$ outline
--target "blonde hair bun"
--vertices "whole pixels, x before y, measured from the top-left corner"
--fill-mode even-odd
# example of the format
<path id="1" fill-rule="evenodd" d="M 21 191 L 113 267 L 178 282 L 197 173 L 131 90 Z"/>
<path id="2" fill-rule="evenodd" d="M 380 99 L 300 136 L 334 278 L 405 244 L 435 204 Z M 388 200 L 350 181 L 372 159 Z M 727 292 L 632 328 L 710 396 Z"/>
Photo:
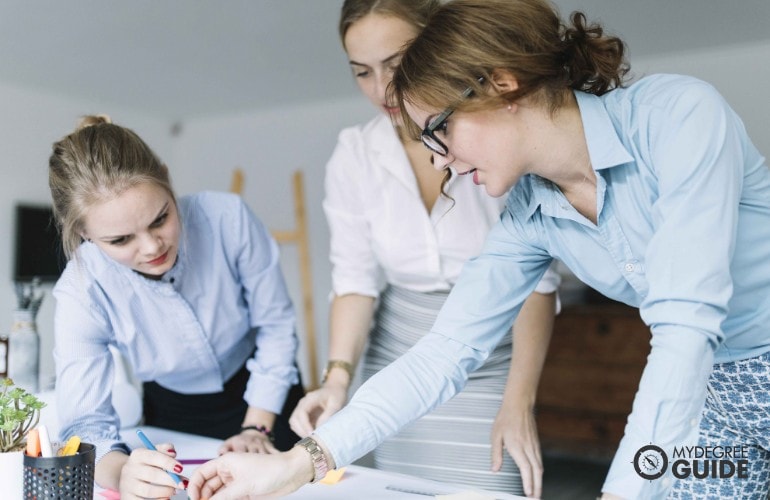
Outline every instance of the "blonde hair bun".
<path id="1" fill-rule="evenodd" d="M 104 123 L 109 124 L 113 123 L 110 116 L 106 114 L 98 114 L 96 115 L 89 115 L 83 116 L 77 124 L 76 131 L 91 126 Z"/>

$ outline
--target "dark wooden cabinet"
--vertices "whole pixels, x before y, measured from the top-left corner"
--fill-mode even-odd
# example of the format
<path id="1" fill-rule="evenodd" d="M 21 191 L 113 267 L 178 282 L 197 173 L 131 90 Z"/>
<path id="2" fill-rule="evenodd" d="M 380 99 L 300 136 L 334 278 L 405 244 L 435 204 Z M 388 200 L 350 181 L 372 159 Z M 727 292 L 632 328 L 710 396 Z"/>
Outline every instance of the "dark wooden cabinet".
<path id="1" fill-rule="evenodd" d="M 584 457 L 611 458 L 621 438 L 650 348 L 650 332 L 639 316 L 638 310 L 618 303 L 612 303 L 567 306 L 556 318 L 553 335 L 540 383 L 537 404 L 537 420 L 543 451 Z"/>

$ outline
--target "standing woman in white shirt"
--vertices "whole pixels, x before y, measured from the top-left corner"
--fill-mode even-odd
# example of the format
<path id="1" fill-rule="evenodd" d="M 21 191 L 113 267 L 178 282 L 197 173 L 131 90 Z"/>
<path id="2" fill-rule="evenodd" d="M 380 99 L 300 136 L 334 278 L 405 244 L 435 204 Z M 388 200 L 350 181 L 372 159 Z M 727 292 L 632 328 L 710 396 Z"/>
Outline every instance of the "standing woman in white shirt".
<path id="1" fill-rule="evenodd" d="M 339 32 L 354 76 L 362 92 L 382 113 L 365 124 L 343 130 L 327 167 L 324 208 L 330 228 L 333 292 L 330 316 L 330 341 L 329 360 L 321 388 L 308 394 L 298 405 L 290 421 L 294 431 L 305 437 L 345 405 L 355 369 L 368 341 L 362 369 L 367 379 L 400 356 L 428 332 L 466 260 L 478 254 L 489 229 L 498 220 L 506 198 L 492 198 L 466 178 L 448 176 L 432 167 L 429 153 L 420 142 L 404 137 L 398 105 L 388 101 L 386 92 L 403 46 L 415 37 L 439 2 L 434 0 L 347 0 L 343 5 Z M 516 373 L 507 381 L 512 359 L 512 338 L 510 331 L 483 367 L 474 374 L 461 394 L 376 448 L 374 458 L 378 468 L 501 491 L 539 493 L 542 471 L 539 447 L 532 409 L 545 351 L 525 359 L 513 355 Z M 531 338 L 550 337 L 556 305 L 557 274 L 550 270 L 526 305 L 514 329 L 516 345 L 532 343 Z M 503 449 L 511 453 L 519 468 Z"/>
<path id="2" fill-rule="evenodd" d="M 164 453 L 140 449 L 130 451 L 119 435 L 120 421 L 110 398 L 115 368 L 108 346 L 116 346 L 144 385 L 144 423 L 227 440 L 220 451 L 268 453 L 289 449 L 299 438 L 290 430 L 287 419 L 303 392 L 295 362 L 297 343 L 294 311 L 280 270 L 277 246 L 271 235 L 237 195 L 205 192 L 177 199 L 172 191 L 167 168 L 137 134 L 102 117 L 87 117 L 79 129 L 54 144 L 49 163 L 49 179 L 55 216 L 69 263 L 55 287 L 55 357 L 57 376 L 57 397 L 62 440 L 74 435 L 97 446 L 95 477 L 100 486 L 119 490 L 123 499 L 171 497 L 176 486 L 164 470 L 183 472 L 171 445 L 158 446 Z"/>

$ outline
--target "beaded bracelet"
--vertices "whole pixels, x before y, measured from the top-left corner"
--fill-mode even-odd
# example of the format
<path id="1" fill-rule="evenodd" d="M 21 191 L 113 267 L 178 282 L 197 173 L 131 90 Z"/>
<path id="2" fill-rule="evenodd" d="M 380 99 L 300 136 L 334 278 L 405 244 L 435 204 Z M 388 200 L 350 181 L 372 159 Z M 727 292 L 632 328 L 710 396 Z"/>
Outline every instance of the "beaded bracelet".
<path id="1" fill-rule="evenodd" d="M 252 426 L 245 426 L 241 427 L 241 432 L 248 430 L 254 430 L 259 432 L 263 434 L 268 437 L 268 438 L 272 443 L 275 440 L 273 432 L 265 426 L 256 426 L 250 425 Z"/>

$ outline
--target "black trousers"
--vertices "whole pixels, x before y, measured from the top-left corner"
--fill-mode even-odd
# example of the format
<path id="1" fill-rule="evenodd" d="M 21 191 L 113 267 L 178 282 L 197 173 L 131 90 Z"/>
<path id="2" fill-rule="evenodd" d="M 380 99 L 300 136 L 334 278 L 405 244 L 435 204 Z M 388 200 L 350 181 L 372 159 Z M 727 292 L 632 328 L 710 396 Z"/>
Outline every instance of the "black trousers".
<path id="1" fill-rule="evenodd" d="M 250 374 L 245 365 L 225 384 L 222 392 L 202 394 L 182 394 L 165 388 L 154 382 L 143 383 L 144 424 L 182 432 L 222 439 L 226 439 L 239 433 L 248 406 L 243 397 Z M 300 438 L 289 427 L 288 420 L 299 400 L 305 395 L 301 380 L 290 389 L 281 414 L 277 416 L 272 431 L 275 438 L 274 446 L 281 451 L 289 450 Z"/>

